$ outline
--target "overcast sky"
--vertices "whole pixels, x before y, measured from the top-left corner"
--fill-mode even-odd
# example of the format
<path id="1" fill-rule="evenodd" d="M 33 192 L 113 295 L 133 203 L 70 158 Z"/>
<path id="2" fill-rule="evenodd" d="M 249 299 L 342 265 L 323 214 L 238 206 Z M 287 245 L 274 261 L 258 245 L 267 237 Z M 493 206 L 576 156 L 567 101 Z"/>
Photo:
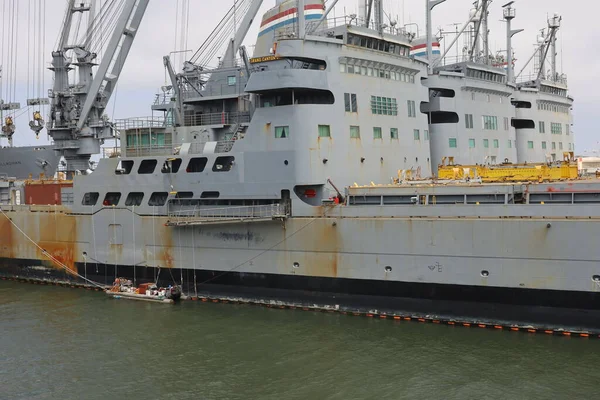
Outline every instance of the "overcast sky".
<path id="1" fill-rule="evenodd" d="M 600 74 L 600 59 L 596 46 L 599 34 L 592 0 L 516 0 L 517 17 L 513 22 L 513 27 L 526 30 L 514 37 L 513 44 L 516 54 L 518 72 L 533 52 L 533 46 L 539 30 L 546 27 L 546 17 L 558 12 L 563 18 L 558 44 L 559 70 L 568 74 L 570 95 L 575 98 L 574 115 L 577 153 L 600 148 L 593 120 L 598 111 L 595 102 Z M 181 49 L 180 38 L 176 34 L 177 8 L 184 0 L 151 0 L 150 4 L 122 75 L 108 113 L 111 118 L 122 118 L 150 115 L 150 104 L 161 86 L 166 83 L 162 57 L 172 51 Z M 189 0 L 190 6 L 187 48 L 194 50 L 198 48 L 220 19 L 233 4 L 233 0 Z M 19 79 L 17 99 L 22 105 L 26 104 L 27 59 L 31 60 L 27 51 L 29 28 L 28 4 L 38 0 L 18 0 L 19 6 L 18 53 Z M 434 9 L 433 19 L 436 30 L 454 31 L 456 23 L 464 24 L 473 2 L 469 0 L 448 0 Z M 384 0 L 387 13 L 397 19 L 399 25 L 417 23 L 422 35 L 425 29 L 424 18 L 425 0 Z M 46 63 L 51 60 L 50 54 L 59 34 L 67 0 L 45 0 L 47 5 L 46 16 L 46 50 L 44 54 Z M 505 49 L 505 28 L 502 19 L 502 5 L 509 0 L 494 0 L 490 9 L 491 48 L 493 52 Z M 15 144 L 20 145 L 45 142 L 45 135 L 36 143 L 33 133 L 27 128 L 28 114 L 18 119 L 18 132 L 15 136 Z M 357 12 L 357 0 L 340 0 L 334 13 L 336 17 Z M 246 45 L 251 46 L 256 38 L 258 24 L 264 12 L 275 4 L 275 0 L 265 0 L 258 17 L 246 40 Z M 6 11 L 1 15 L 0 22 L 6 28 L 9 16 Z M 12 0 L 0 0 L 0 14 L 4 8 Z M 50 88 L 51 76 L 48 70 L 45 78 L 46 88 Z M 7 64 L 6 51 L 2 64 Z M 6 31 L 3 36 L 5 43 L 8 39 Z"/>

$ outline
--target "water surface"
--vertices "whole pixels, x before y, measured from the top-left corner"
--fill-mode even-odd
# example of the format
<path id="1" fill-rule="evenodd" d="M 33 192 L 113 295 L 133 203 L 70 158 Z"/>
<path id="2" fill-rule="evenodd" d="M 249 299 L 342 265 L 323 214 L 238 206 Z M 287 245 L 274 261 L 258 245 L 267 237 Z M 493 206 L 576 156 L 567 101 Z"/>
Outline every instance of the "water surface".
<path id="1" fill-rule="evenodd" d="M 586 399 L 600 398 L 600 340 L 550 336 L 366 318 L 327 313 L 272 309 L 255 306 L 190 302 L 174 306 L 170 305 L 111 299 L 99 292 L 22 284 L 0 280 L 0 398 L 15 399 L 379 399 L 543 399 L 555 398 Z"/>

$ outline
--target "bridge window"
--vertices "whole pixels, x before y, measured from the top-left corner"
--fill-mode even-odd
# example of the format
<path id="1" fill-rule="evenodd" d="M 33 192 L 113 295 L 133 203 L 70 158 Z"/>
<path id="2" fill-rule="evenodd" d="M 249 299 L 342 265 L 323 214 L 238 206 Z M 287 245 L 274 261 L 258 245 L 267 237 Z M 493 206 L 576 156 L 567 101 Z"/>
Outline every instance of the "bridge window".
<path id="1" fill-rule="evenodd" d="M 153 192 L 151 196 L 148 203 L 149 206 L 163 206 L 166 204 L 168 197 L 168 193 L 166 192 Z"/>
<path id="2" fill-rule="evenodd" d="M 396 116 L 398 113 L 397 103 L 395 98 L 391 98 L 376 96 L 371 96 L 371 108 L 373 114 L 381 115 L 385 115 Z"/>
<path id="3" fill-rule="evenodd" d="M 504 117 L 504 130 L 507 131 L 509 130 L 509 119 L 508 117 Z"/>
<path id="4" fill-rule="evenodd" d="M 108 192 L 105 197 L 103 202 L 103 206 L 117 206 L 119 202 L 121 197 L 121 193 L 117 192 Z"/>
<path id="5" fill-rule="evenodd" d="M 232 156 L 220 156 L 222 157 L 217 157 L 217 158 L 213 166 L 213 172 L 226 172 L 231 170 L 234 164 L 235 160 L 236 159 Z"/>
<path id="6" fill-rule="evenodd" d="M 196 157 L 191 159 L 190 160 L 186 169 L 186 172 L 191 173 L 199 173 L 203 172 L 206 166 L 208 161 L 206 157 L 202 157 L 200 158 Z"/>
<path id="7" fill-rule="evenodd" d="M 126 199 L 125 205 L 128 206 L 140 206 L 144 197 L 144 193 L 140 192 L 132 192 L 130 193 L 129 193 Z"/>
<path id="8" fill-rule="evenodd" d="M 138 174 L 152 174 L 154 171 L 157 165 L 157 160 L 143 160 L 140 165 L 138 169 Z"/>
<path id="9" fill-rule="evenodd" d="M 539 133 L 545 133 L 545 122 L 543 121 L 539 121 Z"/>
<path id="10" fill-rule="evenodd" d="M 557 135 L 562 135 L 562 124 L 558 123 L 551 123 L 551 133 Z"/>
<path id="11" fill-rule="evenodd" d="M 279 126 L 275 127 L 275 138 L 288 138 L 289 136 L 289 126 Z"/>
<path id="12" fill-rule="evenodd" d="M 99 193 L 95 192 L 87 192 L 83 197 L 82 201 L 82 205 L 87 206 L 94 206 L 96 205 L 99 198 Z"/>
<path id="13" fill-rule="evenodd" d="M 235 86 L 237 81 L 236 76 L 228 76 L 227 79 L 228 86 Z"/>
<path id="14" fill-rule="evenodd" d="M 485 116 L 482 116 L 483 125 L 483 129 L 486 130 L 498 130 L 497 116 L 489 116 L 483 115 Z"/>

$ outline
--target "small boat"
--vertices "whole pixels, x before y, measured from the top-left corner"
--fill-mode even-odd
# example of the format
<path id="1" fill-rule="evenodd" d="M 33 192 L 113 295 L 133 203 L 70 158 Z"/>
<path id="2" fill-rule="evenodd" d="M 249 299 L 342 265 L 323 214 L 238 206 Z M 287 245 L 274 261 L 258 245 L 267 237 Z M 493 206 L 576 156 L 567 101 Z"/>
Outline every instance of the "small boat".
<path id="1" fill-rule="evenodd" d="M 160 287 L 153 283 L 145 283 L 141 284 L 137 287 L 134 286 L 131 280 L 121 278 L 117 278 L 113 284 L 113 286 L 105 291 L 106 294 L 114 298 L 120 298 L 147 301 L 172 304 L 182 299 L 182 293 L 180 287 L 176 285 L 170 285 L 166 288 Z"/>

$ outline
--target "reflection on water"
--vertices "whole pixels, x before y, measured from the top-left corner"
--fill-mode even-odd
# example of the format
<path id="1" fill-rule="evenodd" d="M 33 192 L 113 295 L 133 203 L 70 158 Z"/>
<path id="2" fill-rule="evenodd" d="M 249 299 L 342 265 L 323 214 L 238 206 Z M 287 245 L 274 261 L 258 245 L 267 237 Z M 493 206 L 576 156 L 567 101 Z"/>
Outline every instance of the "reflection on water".
<path id="1" fill-rule="evenodd" d="M 436 399 L 505 398 L 516 399 L 549 398 L 590 399 L 599 397 L 600 340 L 548 336 L 354 317 L 336 314 L 272 309 L 253 306 L 200 303 L 169 305 L 110 299 L 101 293 L 75 289 L 26 285 L 1 281 L 0 289 L 0 398 L 13 399 L 166 399 Z"/>

